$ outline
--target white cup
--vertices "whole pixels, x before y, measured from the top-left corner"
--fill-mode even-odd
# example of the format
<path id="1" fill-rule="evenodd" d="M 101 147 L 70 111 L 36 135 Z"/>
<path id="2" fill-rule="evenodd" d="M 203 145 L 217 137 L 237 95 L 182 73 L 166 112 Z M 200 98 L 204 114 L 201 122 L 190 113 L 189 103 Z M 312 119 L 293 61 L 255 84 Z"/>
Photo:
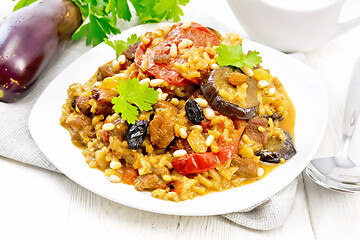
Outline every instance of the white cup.
<path id="1" fill-rule="evenodd" d="M 305 52 L 316 49 L 327 41 L 356 26 L 360 21 L 360 16 L 345 22 L 339 23 L 339 17 L 344 1 L 345 0 L 226 0 L 239 22 L 251 39 L 269 46 L 284 52 L 296 52 L 298 51 Z"/>

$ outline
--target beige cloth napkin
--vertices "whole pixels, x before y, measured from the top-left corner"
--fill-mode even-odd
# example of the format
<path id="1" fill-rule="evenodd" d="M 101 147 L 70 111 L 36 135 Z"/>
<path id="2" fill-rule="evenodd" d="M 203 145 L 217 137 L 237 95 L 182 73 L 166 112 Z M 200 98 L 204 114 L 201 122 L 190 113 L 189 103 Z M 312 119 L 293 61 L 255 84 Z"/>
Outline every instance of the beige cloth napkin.
<path id="1" fill-rule="evenodd" d="M 65 68 L 80 56 L 91 48 L 86 46 L 84 41 L 80 41 L 72 44 L 67 47 L 62 54 L 55 59 L 48 69 L 44 71 L 28 96 L 16 103 L 8 104 L 0 102 L 0 127 L 1 131 L 0 144 L 0 155 L 5 157 L 51 170 L 59 172 L 56 168 L 39 149 L 31 137 L 28 127 L 28 118 L 32 107 L 41 93 L 52 80 Z M 296 179 L 281 191 L 263 202 L 241 212 L 226 214 L 222 216 L 240 225 L 250 228 L 260 230 L 266 230 L 278 227 L 282 225 L 291 210 L 295 196 L 297 184 Z M 217 29 L 230 30 L 226 25 L 220 25 L 218 21 L 212 21 L 206 18 L 206 22 L 198 21 L 207 26 L 211 26 Z M 129 28 L 137 24 L 135 20 L 123 26 L 119 26 L 123 30 Z M 51 131 L 49 131 L 49 138 L 51 138 Z"/>

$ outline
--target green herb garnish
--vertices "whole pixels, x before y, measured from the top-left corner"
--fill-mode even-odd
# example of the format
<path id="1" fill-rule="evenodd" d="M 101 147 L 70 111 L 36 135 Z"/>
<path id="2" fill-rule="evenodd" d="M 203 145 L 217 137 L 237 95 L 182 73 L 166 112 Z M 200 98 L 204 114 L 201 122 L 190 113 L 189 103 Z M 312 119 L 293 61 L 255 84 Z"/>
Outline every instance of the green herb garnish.
<path id="1" fill-rule="evenodd" d="M 120 29 L 116 27 L 117 20 L 121 19 L 126 21 L 130 21 L 132 17 L 132 13 L 130 10 L 131 5 L 135 8 L 135 13 L 139 18 L 142 23 L 156 22 L 160 22 L 164 20 L 172 20 L 176 22 L 180 20 L 180 16 L 182 16 L 183 12 L 180 6 L 185 6 L 190 0 L 70 0 L 75 3 L 80 10 L 84 21 L 80 27 L 75 32 L 72 36 L 72 40 L 78 40 L 86 36 L 86 45 L 91 45 L 96 46 L 104 40 L 108 38 L 108 35 L 112 33 L 115 34 L 120 33 Z M 14 11 L 35 2 L 37 0 L 20 0 L 15 6 Z"/>
<path id="2" fill-rule="evenodd" d="M 117 40 L 111 41 L 107 39 L 104 40 L 105 43 L 111 47 L 116 51 L 116 58 L 117 58 L 131 45 L 135 43 L 140 41 L 140 39 L 136 34 L 132 34 L 127 40 L 126 42 L 121 40 Z"/>
<path id="3" fill-rule="evenodd" d="M 232 65 L 230 66 L 240 67 L 238 68 L 245 66 L 251 68 L 255 67 L 258 64 L 262 62 L 260 55 L 259 57 L 259 52 L 255 51 L 253 51 L 248 54 L 244 56 L 242 46 L 240 45 L 231 45 L 229 46 L 222 44 L 216 50 L 219 55 L 220 55 L 217 59 L 218 64 L 221 66 Z"/>
<path id="4" fill-rule="evenodd" d="M 149 23 L 150 22 L 159 22 L 163 20 L 171 20 L 171 18 L 174 22 L 181 21 L 179 16 L 183 16 L 183 12 L 179 6 L 180 5 L 185 6 L 190 0 L 129 0 L 135 8 L 136 12 L 140 19 L 140 21 Z"/>
<path id="5" fill-rule="evenodd" d="M 129 79 L 120 80 L 119 84 L 117 88 L 119 96 L 112 99 L 113 108 L 116 113 L 120 114 L 122 118 L 130 124 L 134 124 L 138 118 L 139 111 L 148 111 L 152 109 L 152 104 L 156 103 L 158 98 L 159 92 L 148 86 L 148 84 L 140 84 L 137 78 Z"/>

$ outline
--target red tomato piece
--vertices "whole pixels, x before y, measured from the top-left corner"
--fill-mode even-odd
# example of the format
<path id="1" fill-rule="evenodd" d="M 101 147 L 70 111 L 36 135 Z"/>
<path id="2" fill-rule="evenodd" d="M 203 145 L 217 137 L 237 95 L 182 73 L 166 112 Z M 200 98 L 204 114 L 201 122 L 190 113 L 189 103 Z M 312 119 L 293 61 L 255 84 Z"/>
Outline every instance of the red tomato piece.
<path id="1" fill-rule="evenodd" d="M 217 153 L 208 152 L 204 153 L 197 153 L 187 154 L 172 161 L 172 164 L 175 170 L 179 173 L 186 175 L 193 173 L 197 174 L 198 173 L 202 173 L 214 168 L 225 163 L 233 158 L 237 151 L 239 146 L 239 142 L 242 134 L 246 126 L 246 120 L 235 120 L 234 123 L 237 130 L 230 145 L 223 147 L 221 147 L 219 152 Z"/>
<path id="2" fill-rule="evenodd" d="M 121 178 L 122 182 L 126 184 L 131 184 L 129 185 L 133 184 L 133 183 L 135 179 L 138 175 L 138 174 L 137 170 L 130 167 L 125 167 L 121 176 Z"/>
<path id="3" fill-rule="evenodd" d="M 215 34 L 207 28 L 197 23 L 192 23 L 190 27 L 185 29 L 181 28 L 182 23 L 174 24 L 171 29 L 162 42 L 155 46 L 147 46 L 142 42 L 137 49 L 135 56 L 135 64 L 140 67 L 145 58 L 148 62 L 146 73 L 165 80 L 171 84 L 182 86 L 192 83 L 199 84 L 200 78 L 188 79 L 184 78 L 174 67 L 175 63 L 183 64 L 186 60 L 182 58 L 179 53 L 176 57 L 165 63 L 154 63 L 154 56 L 169 55 L 172 43 L 179 44 L 184 39 L 190 39 L 195 47 L 217 46 L 220 44 L 219 40 Z"/>
<path id="4" fill-rule="evenodd" d="M 211 121 L 207 119 L 205 119 L 200 122 L 200 123 L 203 129 L 204 134 L 205 133 L 209 130 L 211 125 Z"/>

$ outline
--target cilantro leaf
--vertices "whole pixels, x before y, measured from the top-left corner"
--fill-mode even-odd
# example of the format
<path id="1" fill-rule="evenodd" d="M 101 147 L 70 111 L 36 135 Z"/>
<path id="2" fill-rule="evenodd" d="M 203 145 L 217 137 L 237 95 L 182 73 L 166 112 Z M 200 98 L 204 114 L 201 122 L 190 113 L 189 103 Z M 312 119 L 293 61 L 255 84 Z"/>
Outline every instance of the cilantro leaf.
<path id="1" fill-rule="evenodd" d="M 129 0 L 135 8 L 136 13 L 139 17 L 141 22 L 159 22 L 165 19 L 170 20 L 171 19 L 176 22 L 180 20 L 180 16 L 182 16 L 183 12 L 179 5 L 185 6 L 190 0 L 140 0 L 142 1 L 136 0 Z"/>
<path id="2" fill-rule="evenodd" d="M 126 21 L 131 21 L 132 15 L 129 4 L 134 7 L 135 11 L 141 22 L 160 22 L 163 20 L 168 20 L 179 21 L 181 16 L 184 14 L 180 6 L 185 6 L 190 0 L 71 0 L 80 10 L 84 21 L 80 27 L 76 30 L 72 36 L 72 40 L 75 41 L 80 39 L 86 36 L 86 45 L 91 45 L 95 46 L 109 37 L 107 36 L 112 33 L 115 34 L 120 33 L 120 29 L 116 27 L 117 20 L 122 19 Z M 15 5 L 14 10 L 15 11 L 38 0 L 19 0 L 19 2 Z"/>
<path id="3" fill-rule="evenodd" d="M 240 45 L 231 45 L 229 46 L 222 44 L 216 50 L 219 55 L 220 55 L 217 59 L 217 61 L 220 66 L 224 66 L 229 65 L 237 67 L 243 67 L 244 65 L 250 68 L 254 67 L 258 64 L 262 62 L 260 55 L 259 57 L 259 52 L 255 51 L 252 52 L 244 56 L 242 46 Z"/>
<path id="4" fill-rule="evenodd" d="M 108 0 L 102 1 L 104 0 L 84 0 L 90 3 L 89 7 L 90 7 L 91 12 L 92 12 L 99 16 L 103 16 L 107 14 L 106 11 L 106 7 L 108 4 Z"/>
<path id="5" fill-rule="evenodd" d="M 134 106 L 129 103 L 123 99 L 121 98 L 116 97 L 112 99 L 112 103 L 114 104 L 113 108 L 115 111 L 116 112 L 120 114 L 121 112 L 121 117 L 130 124 L 134 124 L 137 120 L 138 119 L 137 116 L 139 113 L 138 109 Z"/>
<path id="6" fill-rule="evenodd" d="M 120 54 L 121 54 L 131 45 L 135 43 L 140 41 L 140 38 L 135 34 L 133 34 L 129 37 L 128 37 L 126 42 L 121 40 L 117 40 L 111 41 L 107 39 L 104 40 L 105 43 L 111 47 L 116 51 L 116 58 L 118 58 Z"/>
<path id="7" fill-rule="evenodd" d="M 222 44 L 217 48 L 216 52 L 220 55 L 217 59 L 218 64 L 221 66 L 230 65 L 238 67 L 242 67 L 244 59 L 243 52 L 241 45 L 231 46 L 229 46 Z"/>
<path id="8" fill-rule="evenodd" d="M 38 0 L 20 0 L 14 7 L 13 11 L 15 12 L 17 10 L 21 8 L 31 4 L 35 2 L 36 1 Z"/>
<path id="9" fill-rule="evenodd" d="M 71 41 L 76 41 L 82 38 L 86 35 L 89 22 L 90 22 L 89 18 L 86 18 L 84 22 L 82 24 L 73 34 L 71 39 L 73 40 Z"/>
<path id="10" fill-rule="evenodd" d="M 90 4 L 89 6 L 88 0 L 72 0 L 73 3 L 75 3 L 75 5 L 79 8 L 82 15 L 83 19 L 86 19 L 88 17 L 90 9 Z"/>
<path id="11" fill-rule="evenodd" d="M 183 12 L 179 5 L 181 5 L 185 6 L 189 1 L 190 0 L 158 0 L 158 1 L 155 5 L 153 10 L 154 10 L 156 14 L 160 16 L 164 16 L 166 20 L 174 19 L 172 20 L 176 22 L 181 20 L 179 16 L 183 16 Z"/>
<path id="12" fill-rule="evenodd" d="M 114 97 L 111 102 L 114 104 L 113 109 L 125 120 L 130 124 L 134 124 L 136 122 L 139 111 L 148 111 L 152 109 L 152 104 L 156 103 L 159 93 L 152 88 L 149 88 L 147 84 L 140 85 L 138 78 L 129 79 L 120 81 L 117 89 L 120 97 Z"/>
<path id="13" fill-rule="evenodd" d="M 107 39 L 107 34 L 114 33 L 112 34 L 120 33 L 120 30 L 111 25 L 110 20 L 109 18 L 101 16 L 98 16 L 90 12 L 89 16 L 90 22 L 89 21 L 88 34 L 86 40 L 86 44 L 89 45 L 91 44 L 89 43 L 93 43 L 93 46 L 95 46 L 102 42 L 105 39 Z"/>
<path id="14" fill-rule="evenodd" d="M 259 55 L 260 53 L 256 51 L 253 51 L 249 53 L 245 56 L 244 63 L 244 65 L 249 67 L 252 68 L 256 66 L 258 64 L 262 62 L 261 57 Z"/>
<path id="15" fill-rule="evenodd" d="M 126 21 L 130 21 L 132 16 L 127 0 L 109 0 L 109 3 L 107 4 L 106 9 L 105 9 L 107 13 L 111 12 L 112 16 L 112 24 L 114 24 L 115 25 L 117 21 L 117 18 L 123 19 Z"/>
<path id="16" fill-rule="evenodd" d="M 153 10 L 155 3 L 159 0 L 144 0 L 140 1 L 136 0 L 130 0 L 130 1 L 134 7 L 137 15 L 138 15 L 141 22 L 160 22 L 162 18 L 160 18 L 156 16 L 154 11 Z"/>

